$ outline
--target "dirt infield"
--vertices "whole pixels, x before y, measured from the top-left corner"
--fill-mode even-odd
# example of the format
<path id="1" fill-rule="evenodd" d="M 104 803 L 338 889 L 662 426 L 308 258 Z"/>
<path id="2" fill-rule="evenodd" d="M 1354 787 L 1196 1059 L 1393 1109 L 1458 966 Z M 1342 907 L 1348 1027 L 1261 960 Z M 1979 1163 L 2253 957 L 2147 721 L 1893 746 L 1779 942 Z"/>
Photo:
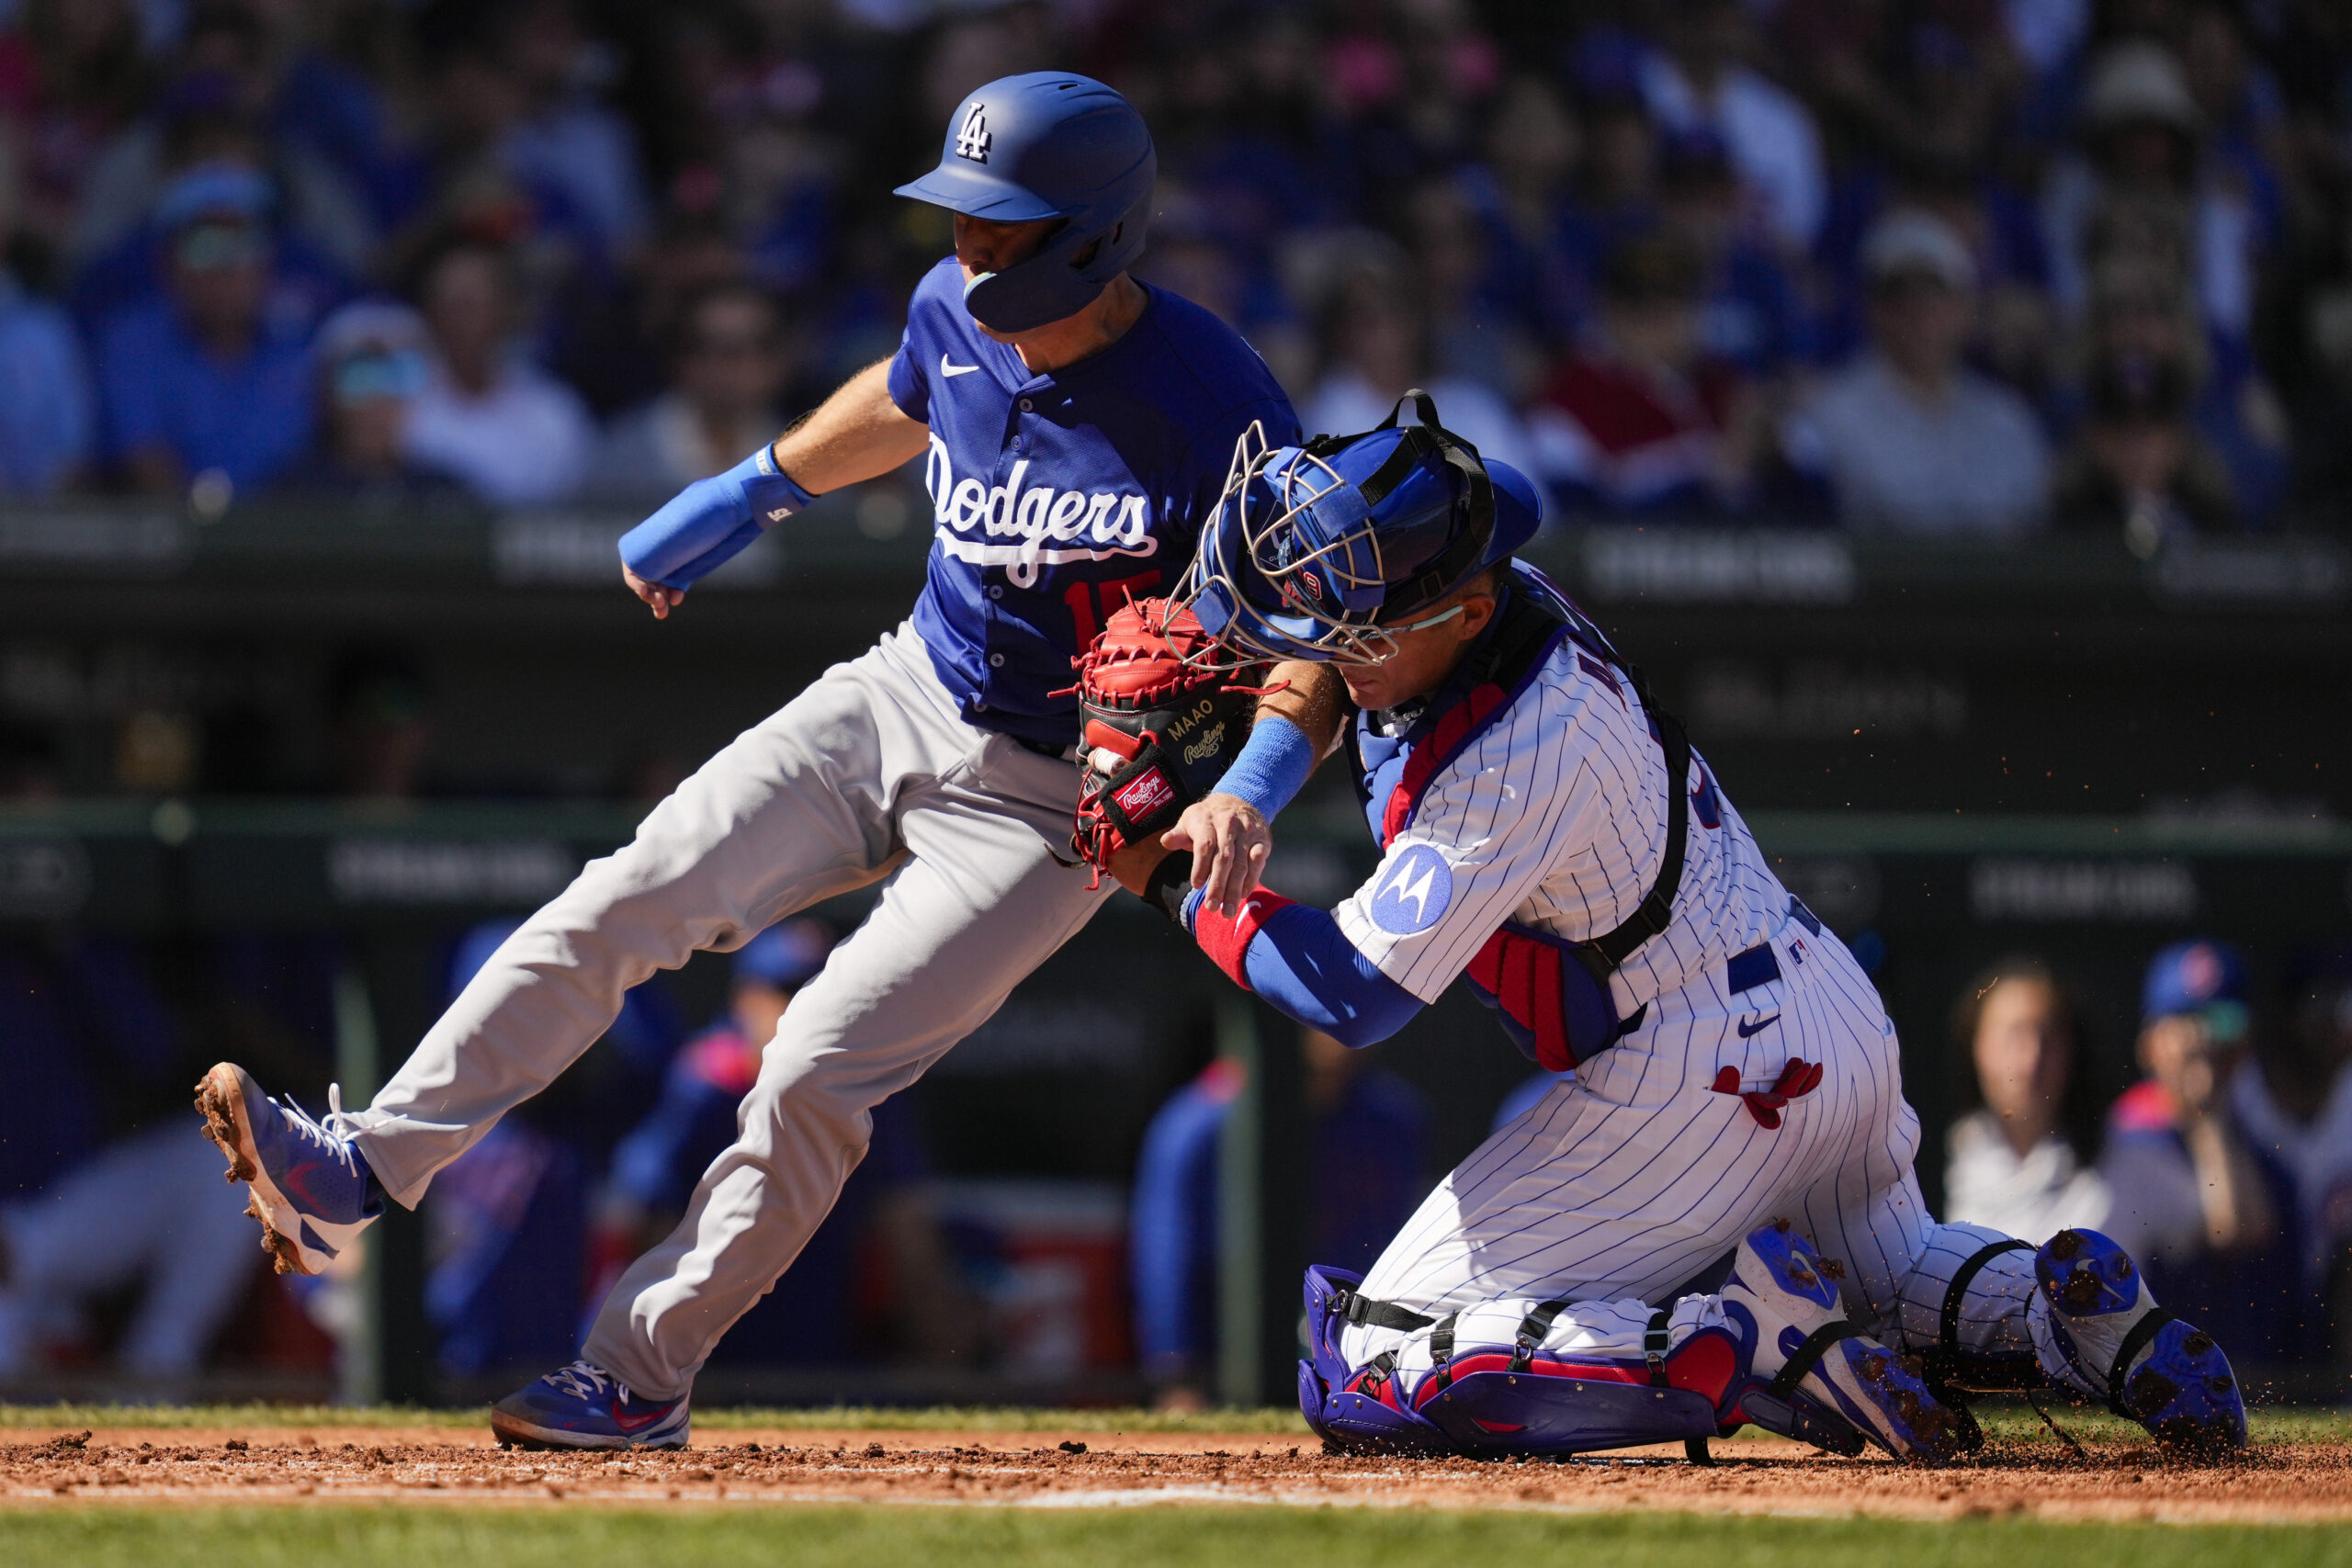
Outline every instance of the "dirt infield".
<path id="1" fill-rule="evenodd" d="M 1934 1518 L 1987 1515 L 2194 1523 L 2352 1521 L 2352 1450 L 2328 1442 L 2264 1441 L 2242 1458 L 2212 1466 L 2178 1465 L 2150 1447 L 2103 1442 L 2078 1460 L 2052 1444 L 1996 1440 L 1964 1467 L 1928 1472 L 1876 1459 L 1845 1461 L 1774 1439 L 1719 1442 L 1713 1468 L 1684 1463 L 1678 1447 L 1544 1464 L 1326 1457 L 1316 1444 L 1255 1434 L 816 1430 L 727 1430 L 704 1435 L 684 1453 L 606 1456 L 500 1451 L 481 1428 L 172 1429 L 123 1427 L 99 1431 L 21 1429 L 0 1446 L 0 1505 L 356 1501 L 901 1502 L 1079 1506 L 1144 1503 L 1270 1503 L 1682 1511 Z"/>

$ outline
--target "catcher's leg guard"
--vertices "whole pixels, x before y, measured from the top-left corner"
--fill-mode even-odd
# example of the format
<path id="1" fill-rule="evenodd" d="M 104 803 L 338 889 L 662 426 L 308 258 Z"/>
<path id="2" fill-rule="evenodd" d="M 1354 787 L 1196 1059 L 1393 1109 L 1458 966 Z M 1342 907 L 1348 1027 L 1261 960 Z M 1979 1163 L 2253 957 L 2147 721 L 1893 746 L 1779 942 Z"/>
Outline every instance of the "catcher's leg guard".
<path id="1" fill-rule="evenodd" d="M 1570 1303 L 1521 1298 L 1478 1303 L 1435 1319 L 1399 1305 L 1357 1296 L 1334 1269 L 1309 1280 L 1309 1341 L 1329 1362 L 1341 1329 L 1358 1325 L 1389 1332 L 1373 1337 L 1380 1351 L 1333 1386 L 1315 1424 L 1339 1439 L 1426 1447 L 1433 1430 L 1451 1450 L 1476 1456 L 1553 1455 L 1680 1440 L 1694 1459 L 1704 1459 L 1704 1442 L 1720 1430 L 1718 1409 L 1738 1373 L 1741 1355 L 1714 1297 L 1692 1296 L 1658 1312 L 1637 1301 Z M 1322 1385 L 1317 1366 L 1302 1363 L 1302 1398 Z"/>
<path id="2" fill-rule="evenodd" d="M 1526 1313 L 1510 1347 L 1435 1347 L 1432 1370 L 1416 1390 L 1416 1404 L 1463 1452 L 1473 1455 L 1559 1455 L 1680 1440 L 1694 1460 L 1704 1458 L 1704 1442 L 1719 1430 L 1718 1402 L 1735 1376 L 1737 1354 L 1734 1339 L 1721 1325 L 1692 1327 L 1690 1320 L 1703 1306 L 1696 1297 L 1680 1314 L 1668 1308 L 1648 1315 L 1641 1362 L 1594 1354 L 1555 1353 L 1539 1349 L 1566 1303 L 1537 1303 Z M 1677 1315 L 1689 1332 L 1668 1353 Z M 1457 1319 L 1448 1318 L 1432 1330 L 1433 1337 L 1448 1337 Z M 1634 1303 L 1596 1303 L 1603 1315 Z"/>
<path id="3" fill-rule="evenodd" d="M 1329 1440 L 1366 1451 L 1436 1455 L 1450 1450 L 1446 1433 L 1410 1407 L 1401 1394 L 1394 1371 L 1394 1358 L 1385 1353 L 1327 1398 L 1317 1429 Z"/>
<path id="4" fill-rule="evenodd" d="M 2047 1314 L 2035 1314 L 2030 1323 L 2042 1367 L 2049 1374 L 2140 1423 L 2167 1445 L 2193 1450 L 2216 1451 L 2244 1448 L 2247 1439 L 2243 1396 L 2225 1355 L 2211 1336 L 2182 1322 L 2156 1303 L 2140 1270 L 2120 1245 L 2096 1230 L 2059 1231 L 2038 1250 L 2033 1263 Z"/>
<path id="5" fill-rule="evenodd" d="M 1336 1440 L 1323 1423 L 1323 1411 L 1329 1396 L 1329 1390 L 1311 1362 L 1303 1360 L 1297 1363 L 1297 1388 L 1302 1415 L 1317 1437 L 1328 1442 Z"/>
<path id="6" fill-rule="evenodd" d="M 1336 1387 L 1347 1382 L 1352 1370 L 1341 1353 L 1338 1339 L 1349 1321 L 1347 1314 L 1363 1278 L 1360 1273 L 1325 1266 L 1311 1266 L 1306 1270 L 1304 1285 L 1305 1328 L 1310 1360 L 1306 1364 L 1327 1387 Z"/>
<path id="7" fill-rule="evenodd" d="M 1444 1435 L 1404 1404 L 1397 1394 L 1395 1356 L 1384 1354 L 1360 1371 L 1351 1368 L 1339 1349 L 1339 1335 L 1348 1325 L 1365 1323 L 1408 1330 L 1429 1326 L 1433 1320 L 1389 1303 L 1367 1301 L 1355 1293 L 1363 1276 L 1348 1270 L 1314 1265 L 1306 1271 L 1304 1289 L 1305 1322 L 1311 1359 L 1299 1362 L 1299 1392 L 1303 1412 L 1312 1428 L 1327 1441 L 1372 1451 L 1430 1453 L 1445 1451 Z"/>
<path id="8" fill-rule="evenodd" d="M 1925 1384 L 1918 1361 L 1899 1357 L 1844 1317 L 1831 1267 L 1783 1222 L 1760 1228 L 1743 1240 L 1723 1294 L 1724 1315 L 1737 1328 L 1748 1358 L 1749 1381 L 1733 1400 L 1737 1414 L 1767 1428 L 1822 1443 L 1821 1434 L 1838 1439 L 1822 1445 L 1854 1453 L 1860 1447 L 1837 1429 L 1842 1425 L 1900 1458 L 1946 1463 L 1961 1450 L 1959 1424 Z"/>
<path id="9" fill-rule="evenodd" d="M 1298 1363 L 1298 1396 L 1303 1416 L 1317 1437 L 1327 1441 L 1336 1440 L 1323 1423 L 1323 1413 L 1331 1387 L 1345 1381 L 1348 1369 L 1337 1348 L 1337 1337 L 1344 1320 L 1340 1314 L 1362 1277 L 1350 1271 L 1310 1265 L 1304 1276 L 1304 1328 L 1310 1358 Z"/>

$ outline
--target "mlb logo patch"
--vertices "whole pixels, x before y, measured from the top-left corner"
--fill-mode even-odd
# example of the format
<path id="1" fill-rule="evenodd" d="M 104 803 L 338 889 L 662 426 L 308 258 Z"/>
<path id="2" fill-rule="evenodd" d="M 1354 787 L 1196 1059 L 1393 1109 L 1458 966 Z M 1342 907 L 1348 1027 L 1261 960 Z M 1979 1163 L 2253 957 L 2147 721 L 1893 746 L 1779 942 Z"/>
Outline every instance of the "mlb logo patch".
<path id="1" fill-rule="evenodd" d="M 1153 768 L 1113 792 L 1113 800 L 1130 820 L 1140 820 L 1174 799 L 1174 791 L 1159 769 Z"/>

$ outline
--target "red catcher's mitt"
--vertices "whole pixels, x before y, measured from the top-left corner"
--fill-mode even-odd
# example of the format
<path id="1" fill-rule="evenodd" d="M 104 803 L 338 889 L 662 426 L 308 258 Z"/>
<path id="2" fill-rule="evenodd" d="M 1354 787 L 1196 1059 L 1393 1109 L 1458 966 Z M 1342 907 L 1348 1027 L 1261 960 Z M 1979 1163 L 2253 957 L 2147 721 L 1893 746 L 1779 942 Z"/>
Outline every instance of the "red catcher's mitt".
<path id="1" fill-rule="evenodd" d="M 1187 806 L 1211 790 L 1246 741 L 1262 688 L 1249 682 L 1254 671 L 1211 671 L 1193 663 L 1216 647 L 1192 613 L 1160 598 L 1133 601 L 1112 615 L 1091 648 L 1076 660 L 1081 712 L 1080 788 L 1072 852 L 1102 872 L 1119 850 L 1172 827 Z"/>

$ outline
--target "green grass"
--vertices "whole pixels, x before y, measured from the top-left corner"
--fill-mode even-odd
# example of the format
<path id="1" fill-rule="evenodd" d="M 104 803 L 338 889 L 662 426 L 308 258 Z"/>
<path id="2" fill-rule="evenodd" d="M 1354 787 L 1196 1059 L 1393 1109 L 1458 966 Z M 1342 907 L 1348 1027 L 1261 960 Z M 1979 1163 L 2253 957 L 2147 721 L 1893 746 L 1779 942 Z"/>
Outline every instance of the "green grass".
<path id="1" fill-rule="evenodd" d="M 2249 1412 L 2249 1433 L 2253 1441 L 2352 1442 L 2352 1409 L 2316 1407 L 2275 1407 Z M 2147 1432 L 2137 1424 L 2097 1407 L 2052 1403 L 2050 1410 L 2057 1424 L 2084 1443 L 2145 1443 Z M 2047 1427 L 2024 1400 L 1985 1400 L 1973 1407 L 1988 1436 L 2006 1440 L 2058 1442 Z"/>
<path id="2" fill-rule="evenodd" d="M 2132 1562 L 2134 1568 L 2346 1568 L 2352 1563 L 2352 1531 L 2314 1528 L 2068 1525 L 1984 1518 L 1920 1525 L 1866 1519 L 1799 1520 L 1668 1515 L 1558 1515 L 1371 1509 L 1159 1508 L 1069 1510 L 775 1506 L 662 1511 L 617 1508 L 187 1508 L 133 1506 L 0 1510 L 0 1552 L 14 1568 L 144 1568 L 150 1564 L 215 1568 L 417 1568 L 421 1564 L 497 1564 L 499 1568 L 707 1568 L 922 1563 L 928 1568 L 1130 1568 L 1142 1564 L 1207 1568 L 1434 1568 L 1440 1564 L 1573 1564 L 1577 1568 L 2013 1568 L 2018 1562 Z"/>

